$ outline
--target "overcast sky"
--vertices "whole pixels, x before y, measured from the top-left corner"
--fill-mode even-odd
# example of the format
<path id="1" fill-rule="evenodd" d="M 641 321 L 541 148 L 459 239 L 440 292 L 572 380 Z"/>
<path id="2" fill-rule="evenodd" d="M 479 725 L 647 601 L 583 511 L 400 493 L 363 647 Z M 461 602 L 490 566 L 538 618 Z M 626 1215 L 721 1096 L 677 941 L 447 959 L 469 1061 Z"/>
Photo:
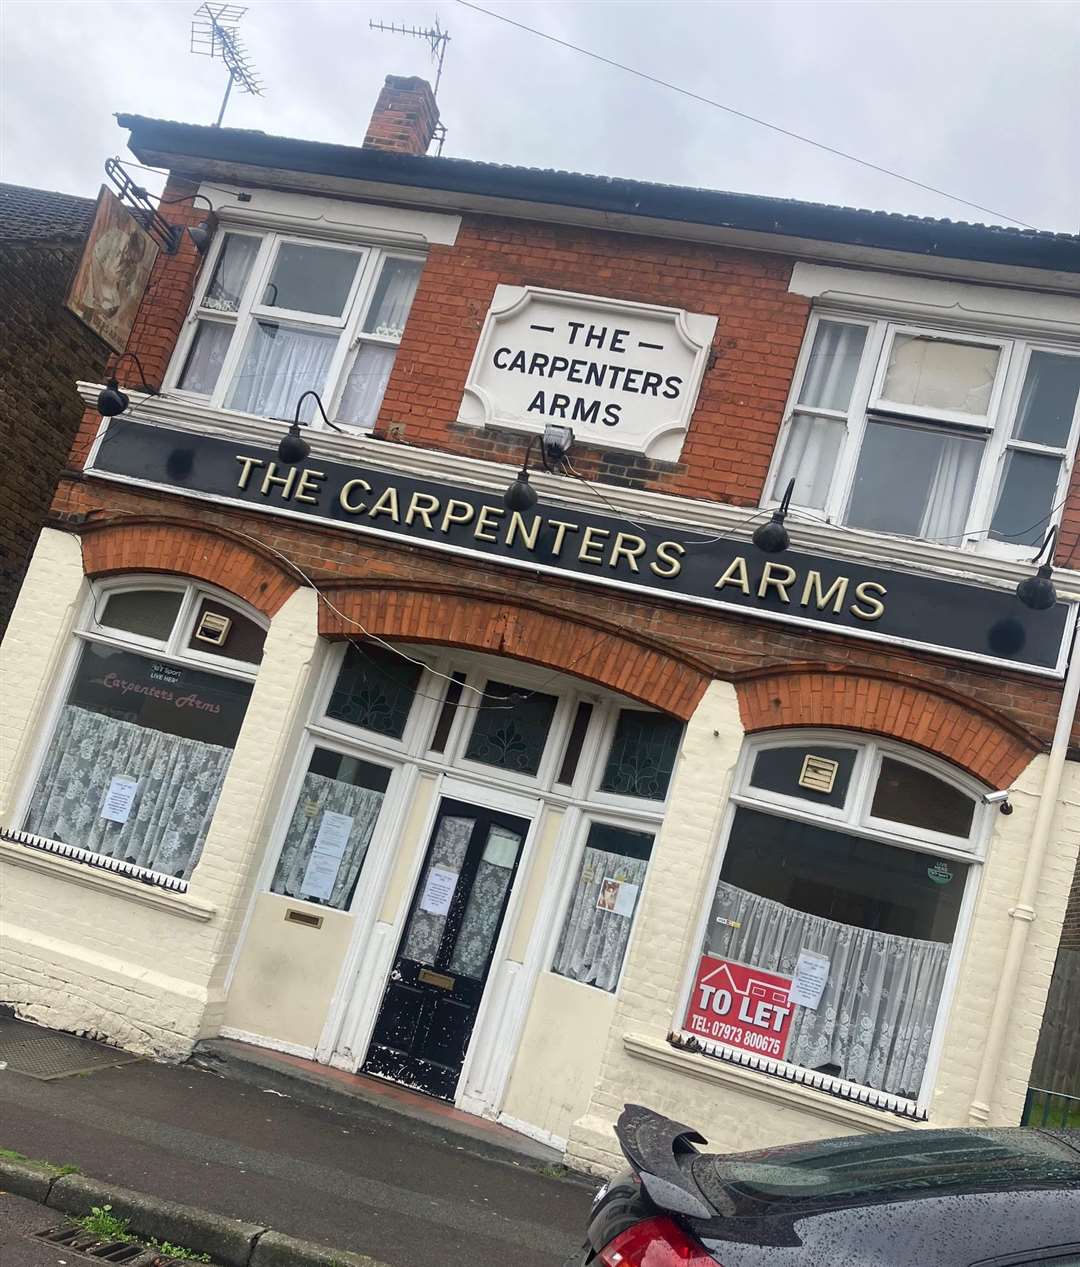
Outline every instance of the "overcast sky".
<path id="1" fill-rule="evenodd" d="M 482 0 L 484 6 L 644 71 L 1041 228 L 1080 232 L 1080 1 L 824 3 L 818 0 L 715 3 L 672 0 Z M 993 218 L 637 79 L 446 0 L 437 5 L 396 0 L 252 0 L 240 29 L 267 88 L 263 97 L 232 96 L 225 124 L 303 138 L 359 144 L 386 73 L 434 75 L 424 43 L 368 30 L 369 18 L 429 26 L 436 15 L 451 34 L 440 98 L 449 155 L 975 220 Z M 3 92 L 0 180 L 95 195 L 106 156 L 128 153 L 112 114 L 120 110 L 192 122 L 214 122 L 225 81 L 223 66 L 188 52 L 193 0 L 0 0 L 0 84 Z"/>

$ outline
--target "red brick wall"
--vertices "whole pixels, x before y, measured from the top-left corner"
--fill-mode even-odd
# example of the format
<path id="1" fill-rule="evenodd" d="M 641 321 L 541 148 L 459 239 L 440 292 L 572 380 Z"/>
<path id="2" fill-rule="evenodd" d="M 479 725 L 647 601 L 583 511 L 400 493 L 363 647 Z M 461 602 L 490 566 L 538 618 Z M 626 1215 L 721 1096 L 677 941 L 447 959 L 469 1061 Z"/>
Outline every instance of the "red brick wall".
<path id="1" fill-rule="evenodd" d="M 439 120 L 439 111 L 430 85 L 423 79 L 416 77 L 387 76 L 373 112 L 364 141 L 364 147 L 421 156 L 427 152 Z"/>

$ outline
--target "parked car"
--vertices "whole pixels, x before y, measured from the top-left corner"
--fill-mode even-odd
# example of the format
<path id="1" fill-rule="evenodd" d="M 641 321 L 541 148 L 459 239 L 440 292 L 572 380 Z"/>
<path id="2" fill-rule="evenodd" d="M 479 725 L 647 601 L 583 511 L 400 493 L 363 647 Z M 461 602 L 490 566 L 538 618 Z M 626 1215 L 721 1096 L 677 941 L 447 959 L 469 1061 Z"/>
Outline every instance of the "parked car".
<path id="1" fill-rule="evenodd" d="M 702 1153 L 703 1137 L 692 1129 L 639 1105 L 626 1105 L 615 1130 L 630 1168 L 602 1186 L 593 1202 L 585 1246 L 565 1267 L 879 1267 L 1080 1267 L 1080 1131 L 1018 1128 L 922 1130 L 845 1137 L 733 1154 Z"/>

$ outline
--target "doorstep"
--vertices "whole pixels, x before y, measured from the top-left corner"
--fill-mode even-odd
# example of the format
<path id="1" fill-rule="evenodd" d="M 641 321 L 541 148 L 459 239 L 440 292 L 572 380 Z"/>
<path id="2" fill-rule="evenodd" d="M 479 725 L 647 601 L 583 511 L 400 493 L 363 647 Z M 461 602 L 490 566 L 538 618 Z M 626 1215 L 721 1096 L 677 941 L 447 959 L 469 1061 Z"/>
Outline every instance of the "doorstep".
<path id="1" fill-rule="evenodd" d="M 347 1114 L 368 1117 L 382 1113 L 394 1115 L 396 1127 L 409 1129 L 476 1154 L 534 1169 L 563 1165 L 563 1153 L 498 1123 L 462 1111 L 439 1100 L 370 1076 L 354 1074 L 304 1058 L 232 1039 L 217 1038 L 200 1041 L 188 1062 L 201 1068 Z"/>

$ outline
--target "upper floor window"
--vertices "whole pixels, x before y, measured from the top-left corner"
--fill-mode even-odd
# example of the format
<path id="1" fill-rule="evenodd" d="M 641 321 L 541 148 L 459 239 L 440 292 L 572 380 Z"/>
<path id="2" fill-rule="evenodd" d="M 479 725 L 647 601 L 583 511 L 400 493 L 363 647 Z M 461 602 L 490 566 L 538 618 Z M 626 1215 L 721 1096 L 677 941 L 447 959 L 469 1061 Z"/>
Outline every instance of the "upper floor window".
<path id="1" fill-rule="evenodd" d="M 205 269 L 187 331 L 178 345 L 171 380 L 176 391 L 205 399 L 212 405 L 262 417 L 292 420 L 298 400 L 307 389 L 320 393 L 331 417 L 342 426 L 360 429 L 374 425 L 423 266 L 423 258 L 371 246 L 316 242 L 275 233 L 263 234 L 231 229 L 221 234 Z M 300 418 L 308 423 L 317 419 L 314 402 L 308 401 Z"/>
<path id="2" fill-rule="evenodd" d="M 981 548 L 995 554 L 1028 554 L 1056 521 L 1067 486 L 1080 416 L 1080 349 L 1044 346 L 1034 341 L 919 328 L 891 322 L 818 315 L 811 320 L 770 485 L 770 499 L 778 500 L 790 479 L 795 478 L 794 505 L 852 527 Z"/>

